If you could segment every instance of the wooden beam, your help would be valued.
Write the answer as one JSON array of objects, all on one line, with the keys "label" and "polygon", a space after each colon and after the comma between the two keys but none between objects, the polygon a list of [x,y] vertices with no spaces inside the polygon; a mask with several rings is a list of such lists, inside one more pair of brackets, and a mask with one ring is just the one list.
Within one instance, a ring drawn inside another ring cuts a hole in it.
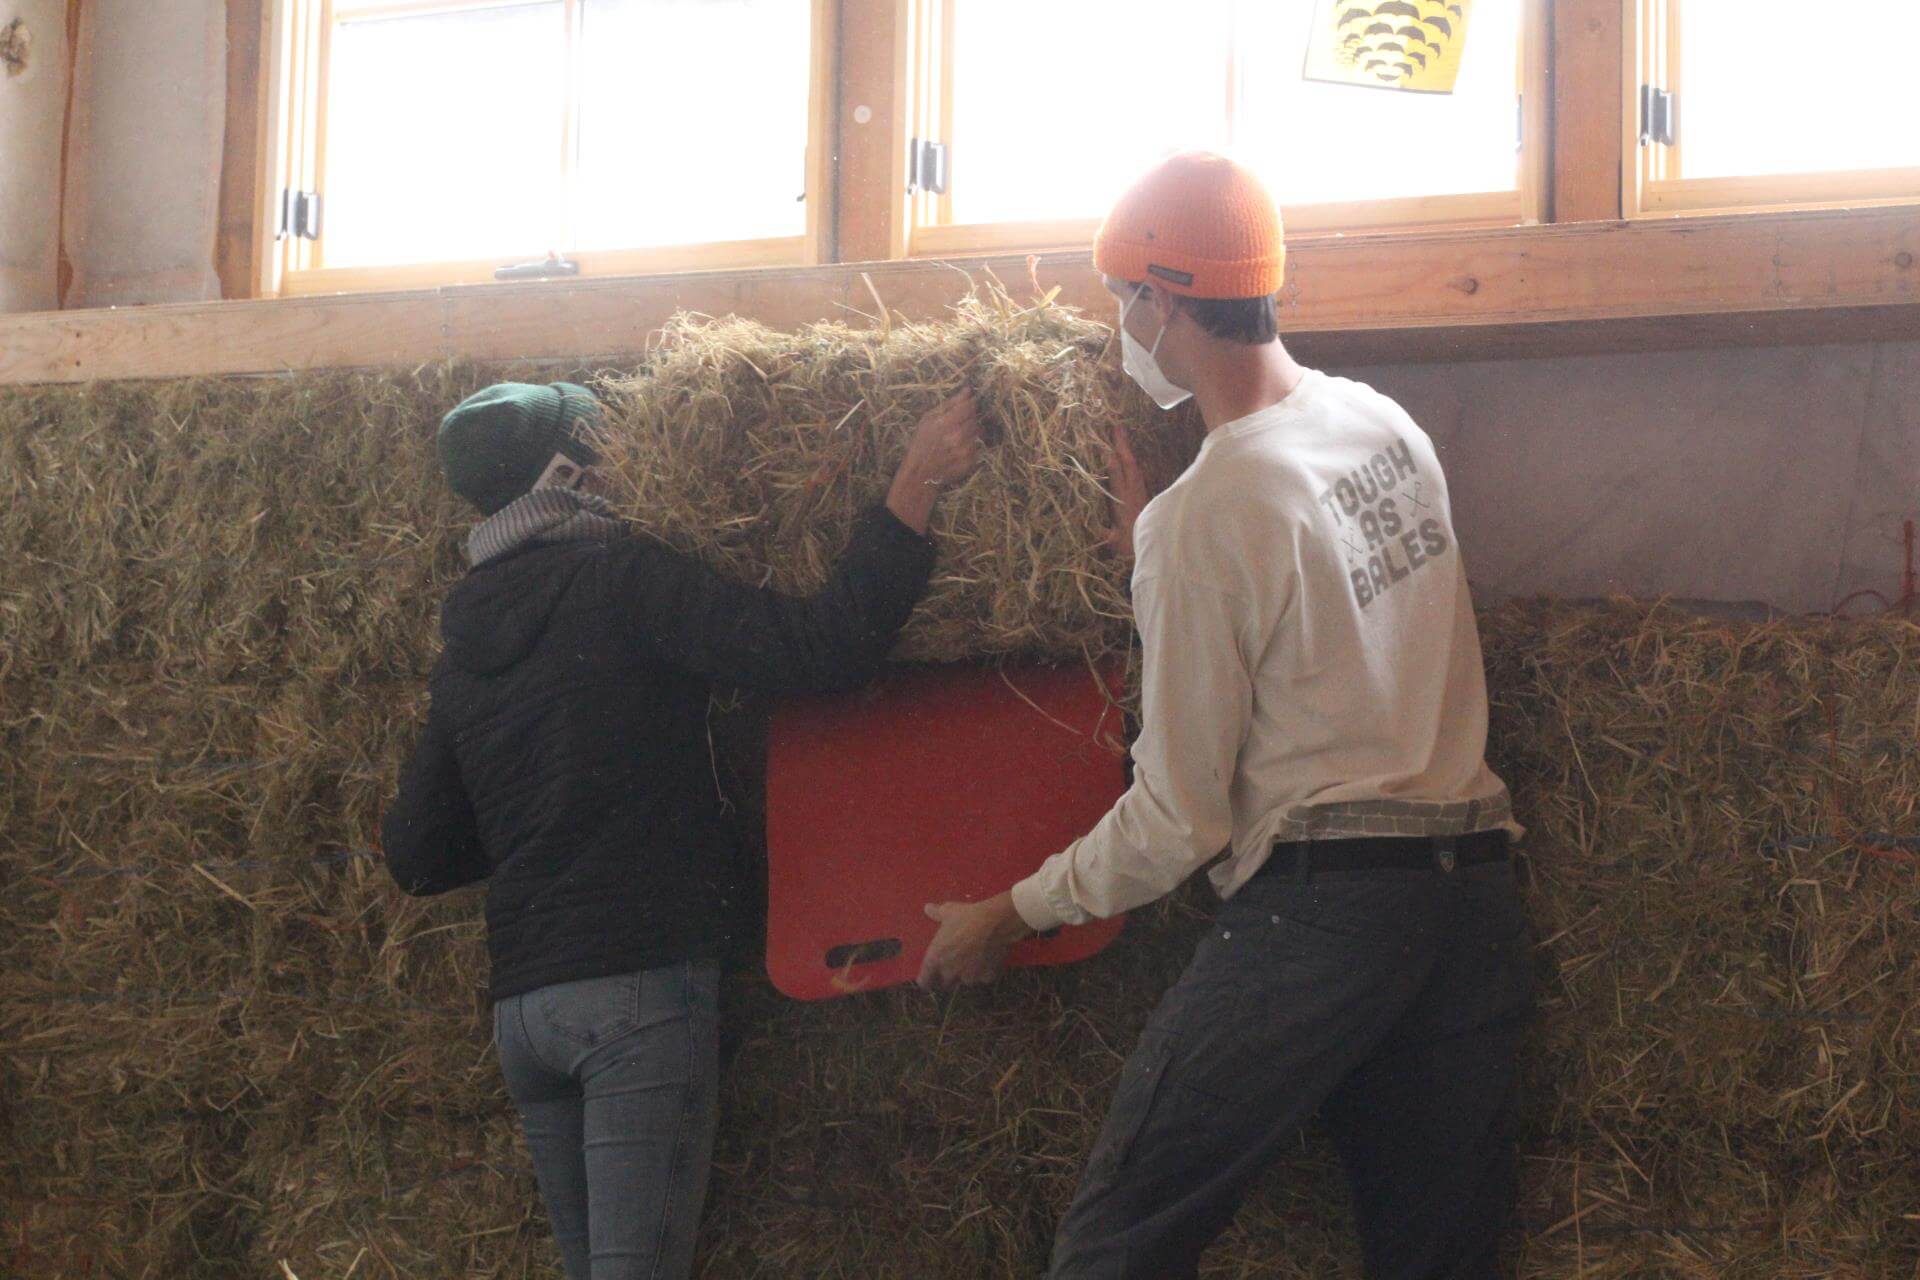
[{"label": "wooden beam", "polygon": [[[1540,226],[1498,230],[1301,237],[1291,247],[1282,321],[1291,345],[1317,363],[1461,359],[1625,349],[1911,337],[1920,324],[1920,206],[1863,210]],[[825,318],[865,323],[876,291],[890,310],[907,317],[937,317],[964,292],[966,272],[993,271],[1019,297],[1059,285],[1062,300],[1103,318],[1113,311],[1085,250],[1028,257],[1016,256],[446,288],[414,292],[0,316],[0,383],[58,382],[407,364],[444,359],[575,359],[635,353],[676,310],[748,316],[782,329]]]},{"label": "wooden beam", "polygon": [[1519,76],[1520,108],[1519,201],[1522,224],[1538,224],[1551,221],[1552,168],[1555,139],[1552,135],[1553,102],[1552,0],[1526,0],[1523,8]]},{"label": "wooden beam", "polygon": [[290,89],[294,76],[295,20],[290,0],[263,0],[262,48],[259,126],[256,153],[256,198],[253,215],[254,234],[253,275],[246,297],[272,298],[280,295],[285,253],[278,236],[281,209],[280,192],[289,185],[291,156],[289,121],[293,108]]},{"label": "wooden beam", "polygon": [[1626,16],[1622,0],[1554,0],[1552,18],[1553,78],[1553,159],[1551,217],[1556,222],[1615,220],[1622,218],[1621,187],[1623,131],[1623,26]]},{"label": "wooden beam", "polygon": [[905,149],[910,108],[907,59],[910,0],[840,0],[838,31],[839,100],[837,105],[835,166],[836,258],[843,262],[886,260],[904,257],[907,250]]},{"label": "wooden beam", "polygon": [[811,0],[807,152],[805,167],[805,262],[811,266],[835,261],[836,154],[838,149],[838,71],[840,16],[840,0]]},{"label": "wooden beam", "polygon": [[215,249],[215,263],[224,299],[256,297],[256,229],[259,189],[263,96],[263,40],[266,0],[230,0],[227,6],[226,111],[222,167],[219,179],[219,223]]},{"label": "wooden beam", "polygon": [[72,262],[67,249],[65,222],[68,186],[72,167],[71,144],[78,62],[78,45],[82,0],[67,0],[65,19],[67,74],[62,124],[58,201],[56,224],[56,306],[64,306],[73,274]]}]

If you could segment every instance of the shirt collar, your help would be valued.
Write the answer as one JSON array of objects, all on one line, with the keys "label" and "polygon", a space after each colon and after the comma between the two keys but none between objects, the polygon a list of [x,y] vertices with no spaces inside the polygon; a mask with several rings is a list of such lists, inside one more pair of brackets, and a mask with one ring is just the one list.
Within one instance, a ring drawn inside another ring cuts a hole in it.
[{"label": "shirt collar", "polygon": [[1317,395],[1325,376],[1320,370],[1304,369],[1300,380],[1286,397],[1275,403],[1223,425],[1207,433],[1200,450],[1202,456],[1220,442],[1242,439],[1282,425],[1295,419],[1307,410]]}]

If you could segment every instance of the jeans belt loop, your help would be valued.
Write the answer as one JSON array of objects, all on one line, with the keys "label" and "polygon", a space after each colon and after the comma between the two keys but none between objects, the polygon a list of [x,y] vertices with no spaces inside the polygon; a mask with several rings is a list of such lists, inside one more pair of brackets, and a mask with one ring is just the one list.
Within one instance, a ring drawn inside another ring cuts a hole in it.
[{"label": "jeans belt loop", "polygon": [[1313,841],[1310,836],[1302,839],[1296,844],[1293,875],[1296,885],[1304,885],[1309,882],[1311,874],[1311,854]]}]

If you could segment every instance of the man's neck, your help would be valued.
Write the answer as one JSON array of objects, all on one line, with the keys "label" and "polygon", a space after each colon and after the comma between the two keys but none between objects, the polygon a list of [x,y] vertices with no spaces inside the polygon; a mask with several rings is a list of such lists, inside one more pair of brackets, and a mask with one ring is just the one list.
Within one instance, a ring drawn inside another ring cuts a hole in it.
[{"label": "man's neck", "polygon": [[1218,344],[1206,366],[1195,379],[1194,393],[1196,405],[1209,432],[1282,402],[1297,388],[1306,370],[1291,357],[1280,340],[1257,346]]}]

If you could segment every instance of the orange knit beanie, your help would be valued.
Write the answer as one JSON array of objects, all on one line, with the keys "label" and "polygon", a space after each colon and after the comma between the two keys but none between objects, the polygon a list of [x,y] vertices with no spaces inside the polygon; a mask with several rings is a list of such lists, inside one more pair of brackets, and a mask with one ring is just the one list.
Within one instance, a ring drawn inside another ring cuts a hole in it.
[{"label": "orange knit beanie", "polygon": [[1252,172],[1220,154],[1192,151],[1170,157],[1149,172],[1121,197],[1095,236],[1094,265],[1103,274],[1125,281],[1150,281],[1174,294],[1211,299],[1255,298],[1275,293],[1283,281],[1285,256],[1280,215],[1270,195]]}]

